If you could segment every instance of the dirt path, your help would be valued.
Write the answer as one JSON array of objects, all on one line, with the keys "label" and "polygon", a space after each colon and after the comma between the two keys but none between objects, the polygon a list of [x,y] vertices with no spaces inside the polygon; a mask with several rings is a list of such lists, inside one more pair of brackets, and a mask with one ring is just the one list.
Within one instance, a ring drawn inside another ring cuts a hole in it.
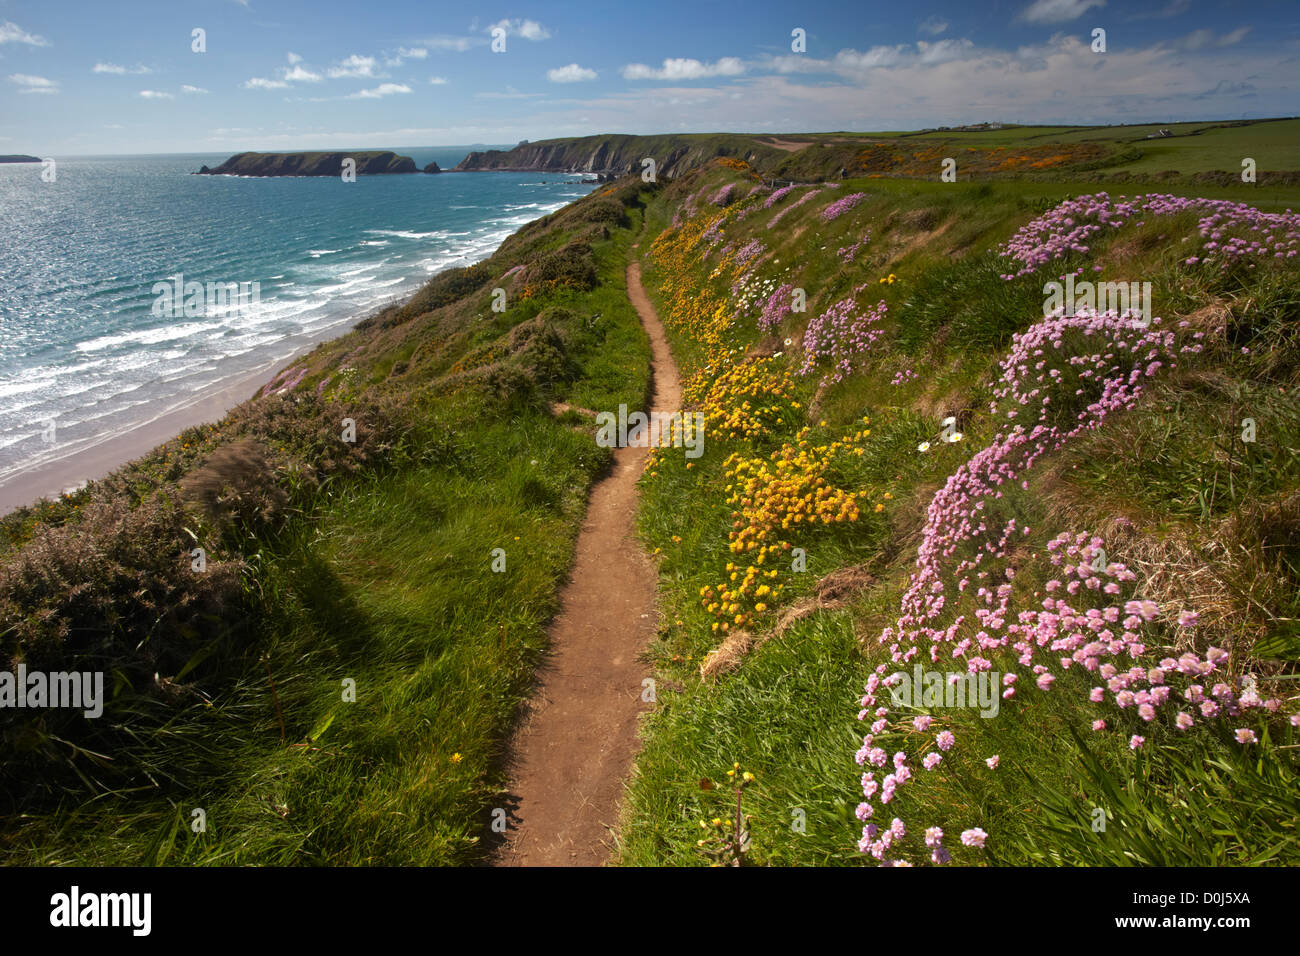
[{"label": "dirt path", "polygon": [[[505,841],[494,856],[496,865],[533,866],[600,865],[609,858],[611,829],[615,825],[626,779],[638,747],[638,714],[649,705],[642,703],[643,680],[651,675],[649,667],[638,658],[657,632],[656,571],[633,535],[638,496],[637,481],[644,468],[649,448],[615,448],[613,470],[593,487],[570,578],[561,593],[561,609],[550,629],[551,654],[538,673],[538,686],[514,739],[511,779],[512,810]],[[652,347],[652,409],[670,412],[680,409],[681,393],[678,375],[662,326],[641,286],[639,262],[627,267],[627,292],[650,338]]]}]

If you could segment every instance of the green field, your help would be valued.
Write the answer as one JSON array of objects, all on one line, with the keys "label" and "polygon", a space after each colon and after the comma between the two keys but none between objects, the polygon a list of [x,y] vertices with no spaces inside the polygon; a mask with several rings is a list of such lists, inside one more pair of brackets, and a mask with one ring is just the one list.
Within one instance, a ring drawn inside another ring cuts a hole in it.
[{"label": "green field", "polygon": [[[1216,680],[1281,700],[1276,714],[1200,720],[1189,731],[1112,706],[1103,733],[1079,667],[1039,692],[1029,672],[994,720],[964,710],[894,710],[880,744],[919,757],[941,726],[959,742],[876,812],[907,821],[893,854],[926,864],[925,828],[942,825],[954,862],[973,865],[1241,865],[1300,861],[1295,713],[1300,607],[1300,304],[1295,257],[1208,267],[1196,209],[1131,221],[1012,281],[998,246],[1064,200],[1101,191],[1233,200],[1273,214],[1298,207],[1300,187],[1262,174],[1294,168],[1300,121],[1175,125],[1172,139],[1144,140],[1148,127],[1018,128],[968,133],[779,135],[821,144],[793,152],[753,144],[770,136],[692,136],[699,164],[654,185],[629,176],[519,230],[486,262],[438,274],[409,301],[384,308],[287,366],[291,387],[181,436],[81,492],[0,518],[0,634],[8,660],[107,672],[110,690],[103,721],[0,713],[0,859],[9,864],[447,865],[481,863],[490,839],[485,821],[507,792],[506,743],[541,656],[592,484],[610,461],[583,411],[642,405],[649,389],[649,342],[625,294],[625,268],[634,256],[670,339],[691,407],[710,417],[703,457],[660,452],[642,479],[638,531],[658,564],[661,623],[650,654],[660,690],[628,788],[614,861],[628,866],[724,863],[740,777],[749,865],[875,865],[860,849],[864,683],[895,664],[879,636],[898,621],[934,496],[1000,433],[991,405],[1014,339],[1043,321],[1044,283],[1069,270],[1096,281],[1150,281],[1155,315],[1200,346],[1146,376],[1140,397],[1028,467],[988,511],[1031,530],[994,567],[1012,566],[1018,612],[1037,607],[1053,576],[1048,544],[1060,533],[1102,535],[1110,559],[1138,572],[1122,596],[1160,605],[1148,631],[1151,654],[1229,651]],[[970,149],[1095,144],[1126,161],[956,181],[839,169],[872,141],[890,150]],[[1052,422],[1070,422],[1099,397],[1085,381],[1057,395]],[[770,328],[757,324],[770,295],[785,286],[804,290],[807,311],[778,310]],[[802,570],[781,549],[760,564],[740,532],[804,549]],[[1259,185],[1233,181],[1243,154],[1259,161]],[[772,202],[767,179],[815,180]],[[753,570],[770,590],[722,598]],[[950,591],[970,638],[975,598]],[[975,826],[990,834],[984,849],[957,842]],[[1084,335],[1060,346],[1079,358],[1094,353]],[[995,669],[1012,673],[1016,655],[1003,647]],[[339,439],[342,417],[357,424],[356,442]],[[832,203],[862,193],[858,203],[831,218]],[[1259,425],[1256,441],[1239,440],[1245,417]],[[191,566],[193,547],[206,549],[206,571]],[[939,440],[951,414],[962,437]]]}]

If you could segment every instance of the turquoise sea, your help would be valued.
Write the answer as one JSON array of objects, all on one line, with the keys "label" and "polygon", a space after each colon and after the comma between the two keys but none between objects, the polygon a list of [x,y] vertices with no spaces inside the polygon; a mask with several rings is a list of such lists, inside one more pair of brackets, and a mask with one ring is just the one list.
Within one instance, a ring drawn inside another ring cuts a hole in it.
[{"label": "turquoise sea", "polygon": [[[56,158],[55,182],[43,182],[39,164],[0,164],[0,487],[14,476],[101,443],[194,401],[196,397],[288,358],[319,340],[340,334],[378,307],[405,296],[438,271],[485,258],[515,229],[590,191],[577,175],[492,172],[363,176],[348,184],[337,178],[246,178],[190,175],[202,165],[216,167],[227,154]],[[175,317],[155,314],[154,285],[179,275],[187,282],[258,283],[258,302]],[[469,148],[393,148],[422,167],[432,160],[447,169],[461,160]],[[52,421],[57,441],[47,441]]]}]

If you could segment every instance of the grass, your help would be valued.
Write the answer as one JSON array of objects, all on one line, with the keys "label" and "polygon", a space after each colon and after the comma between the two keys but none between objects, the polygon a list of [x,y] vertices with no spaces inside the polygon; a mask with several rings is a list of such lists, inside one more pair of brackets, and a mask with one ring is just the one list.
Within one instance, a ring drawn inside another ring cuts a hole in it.
[{"label": "grass", "polygon": [[[240,621],[240,636],[199,647],[185,668],[164,671],[157,689],[119,685],[106,706],[108,760],[74,756],[84,780],[55,801],[7,799],[0,853],[8,863],[98,865],[455,865],[480,861],[485,819],[504,799],[503,747],[540,656],[585,509],[587,489],[611,459],[590,430],[549,412],[552,400],[599,408],[643,405],[649,384],[649,344],[624,291],[624,263],[641,214],[633,208],[626,228],[593,245],[596,287],[586,292],[560,288],[493,315],[473,295],[442,307],[480,328],[479,343],[506,357],[511,330],[539,316],[551,316],[572,375],[548,384],[540,378],[543,353],[514,356],[523,387],[500,396],[471,389],[448,390],[433,365],[419,364],[428,314],[387,330],[371,327],[314,351],[304,387],[353,400],[384,390],[400,389],[412,426],[389,464],[299,494],[286,522],[237,537],[245,602],[225,612]],[[125,472],[132,488],[159,487],[159,464],[148,458]],[[39,514],[11,523],[13,536],[30,535]],[[441,347],[469,355],[465,340]]]},{"label": "grass", "polygon": [[[591,484],[610,457],[594,443],[588,413],[647,401],[650,346],[626,297],[624,269],[639,236],[644,278],[694,402],[730,367],[753,369],[758,391],[717,394],[714,408],[760,426],[747,438],[709,432],[701,459],[658,453],[643,479],[638,531],[658,562],[662,626],[650,651],[660,688],[625,804],[616,860],[629,865],[702,865],[735,812],[737,776],[753,774],[740,798],[749,864],[860,865],[860,690],[873,670],[895,666],[877,636],[896,621],[929,503],[951,473],[994,436],[990,389],[1011,337],[1041,317],[1042,282],[1069,267],[1103,265],[1096,279],[1150,279],[1159,314],[1201,323],[1207,348],[1155,383],[1138,406],[1042,462],[992,509],[1033,527],[1017,553],[1016,592],[1038,600],[1051,573],[1035,556],[1058,531],[1098,531],[1162,607],[1200,611],[1198,639],[1230,649],[1232,674],[1290,700],[1296,674],[1300,530],[1295,285],[1290,265],[1213,275],[1181,265],[1194,217],[1123,229],[1080,256],[1008,283],[993,249],[1023,223],[1066,197],[1106,187],[1079,170],[1063,181],[942,182],[849,177],[791,212],[729,206],[718,245],[651,247],[688,197],[756,177],[736,164],[712,164],[653,190],[631,178],[521,230],[487,263],[438,276],[410,302],[389,307],[301,359],[302,381],[286,405],[184,435],[97,488],[4,519],[0,561],[10,561],[47,527],[80,527],[84,506],[105,500],[142,509],[247,431],[295,466],[274,472],[291,504],[273,521],[229,524],[213,552],[234,571],[240,597],[181,637],[153,683],[137,681],[141,635],[123,627],[109,641],[122,663],[101,735],[58,742],[43,729],[4,737],[12,755],[48,758],[49,778],[70,781],[61,796],[32,796],[12,774],[4,781],[0,854],[7,863],[431,865],[479,863],[487,816],[504,801],[503,747],[540,655]],[[966,710],[933,714],[961,743],[888,809],[907,818],[915,858],[923,826],[942,822],[956,863],[1074,865],[1295,863],[1295,730],[1272,726],[1248,749],[1211,724],[1185,734],[1122,714],[1098,734],[1077,669],[1046,695],[1029,687],[990,720]],[[858,519],[766,529],[801,552],[774,550],[771,607],[712,613],[700,596],[757,563],[733,546],[737,522],[762,527],[761,507],[738,492],[733,454],[759,467],[787,451],[795,482],[854,497]],[[878,339],[841,382],[796,373],[807,325],[847,296],[888,306]],[[751,277],[804,289],[808,306],[765,337],[732,301],[733,248],[761,240]],[[305,419],[355,407],[378,416],[388,404],[403,412],[364,466],[330,469],[333,424]],[[1141,129],[1021,129],[947,135],[977,145],[1101,140],[1125,150]],[[1168,150],[1231,149],[1245,136],[1292,136],[1286,123],[1177,130]],[[1296,206],[1297,186],[1161,185],[1158,191],[1244,199],[1273,210]],[[740,630],[754,639],[733,670],[703,679],[700,664]],[[924,746],[923,734],[900,722],[880,735],[891,750]],[[805,156],[765,147],[756,161],[814,173]],[[818,214],[833,200],[861,190],[865,202],[828,224]],[[703,137],[691,148],[742,152],[753,137]],[[1192,640],[1164,619],[1152,639],[1178,652]],[[958,845],[957,832],[980,825],[992,835],[985,851]],[[827,577],[847,567],[858,586],[828,598]],[[860,148],[856,134],[836,134],[826,155]],[[962,441],[939,441],[947,416],[958,418]],[[1182,152],[1182,170],[1198,172],[1201,153]],[[693,230],[721,210],[703,200]],[[507,289],[507,311],[492,311],[493,289]],[[1256,441],[1240,441],[1244,417],[1257,423]],[[852,263],[837,254],[871,234]],[[1133,752],[1128,735],[1147,732],[1150,746]],[[218,533],[195,516],[195,536]]]},{"label": "grass", "polygon": [[[862,686],[875,668],[897,669],[876,636],[897,619],[926,507],[947,476],[990,438],[997,423],[985,412],[998,359],[1013,336],[1041,316],[1043,274],[1006,282],[992,249],[1028,218],[1064,197],[1105,187],[1088,183],[942,184],[874,180],[846,180],[837,195],[865,190],[867,201],[828,225],[816,218],[822,201],[810,202],[767,231],[761,209],[722,233],[733,248],[756,236],[766,244],[754,272],[807,290],[808,312],[790,316],[773,338],[798,341],[808,320],[864,284],[858,302],[887,301],[883,336],[843,382],[818,390],[816,376],[795,380],[803,415],[771,417],[772,431],[750,442],[712,435],[692,469],[665,455],[644,482],[640,532],[659,557],[664,624],[653,651],[657,667],[672,691],[645,724],[645,744],[625,807],[618,858],[624,865],[708,865],[716,826],[730,833],[736,793],[726,773],[737,764],[757,777],[742,794],[751,864],[846,865],[875,862],[857,851],[862,768],[850,759],[867,727],[855,719]],[[1233,674],[1251,672],[1285,699],[1297,661],[1293,622],[1299,570],[1289,529],[1298,480],[1289,436],[1296,431],[1293,282],[1284,268],[1209,277],[1183,269],[1177,242],[1194,221],[1137,226],[1041,273],[1104,263],[1099,279],[1139,277],[1153,282],[1157,316],[1222,315],[1204,352],[1155,385],[1139,406],[1035,467],[1028,490],[1014,489],[997,506],[1034,530],[1020,547],[1015,590],[1034,601],[1050,575],[1032,559],[1058,531],[1109,528],[1117,514],[1132,519],[1135,531],[1106,537],[1114,559],[1128,561],[1163,607],[1200,609],[1205,640],[1233,650]],[[1300,793],[1290,727],[1245,748],[1215,726],[1157,731],[1122,711],[1108,733],[1093,733],[1087,683],[1070,676],[1045,695],[1029,686],[990,720],[973,711],[935,711],[960,744],[883,811],[882,828],[895,813],[908,821],[910,857],[920,848],[918,828],[941,823],[955,863],[980,865],[1253,865],[1300,860],[1293,815]],[[774,609],[744,625],[758,640],[730,673],[704,680],[699,665],[723,640],[699,597],[733,556],[726,546],[736,507],[726,502],[727,455],[781,448],[803,424],[829,436],[866,413],[873,433],[829,479],[872,503],[890,493],[884,514],[850,525],[786,533],[807,550],[807,573],[781,571],[789,587]],[[761,341],[751,313],[702,334],[692,303],[731,298],[719,247],[702,243],[681,263],[649,256],[644,276],[686,380],[710,377],[722,351],[742,357]],[[779,611],[818,593],[817,580],[842,567],[858,567],[870,577],[849,603],[777,625]],[[727,173],[705,173],[669,189],[646,213],[647,229],[667,229],[682,197],[715,189]],[[924,736],[899,719],[880,736],[886,751],[924,749]],[[917,454],[918,443],[935,439],[945,414],[959,414],[964,440]],[[1238,440],[1245,409],[1275,430],[1265,447]],[[993,835],[983,851],[957,844],[957,833],[979,825]],[[871,229],[859,260],[846,266],[834,254]],[[1180,647],[1185,638],[1171,625],[1156,640]],[[1152,741],[1136,753],[1127,744],[1134,732]],[[903,368],[916,371],[915,381],[889,384]],[[1296,190],[1284,187],[1277,202],[1294,207]]]}]

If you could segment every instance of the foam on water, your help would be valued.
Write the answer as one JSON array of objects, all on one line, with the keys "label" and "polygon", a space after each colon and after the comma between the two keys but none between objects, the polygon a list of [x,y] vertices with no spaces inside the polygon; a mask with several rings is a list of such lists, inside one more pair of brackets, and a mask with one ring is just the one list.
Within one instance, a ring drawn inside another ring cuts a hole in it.
[{"label": "foam on water", "polygon": [[[348,185],[331,178],[202,177],[187,175],[203,164],[217,165],[224,156],[62,159],[57,191],[20,165],[0,166],[0,242],[7,251],[7,281],[0,284],[0,482],[191,405],[210,390],[277,363],[360,320],[375,306],[405,296],[441,269],[470,264],[488,255],[517,227],[591,191],[573,176],[547,177],[556,187],[537,202],[535,174],[497,173],[363,177]],[[171,320],[153,315],[153,286],[180,274],[186,282],[259,282],[259,301],[230,303]],[[431,160],[450,168],[465,150],[405,150],[421,165]],[[43,442],[40,432],[49,421],[57,422],[57,442]]]}]

